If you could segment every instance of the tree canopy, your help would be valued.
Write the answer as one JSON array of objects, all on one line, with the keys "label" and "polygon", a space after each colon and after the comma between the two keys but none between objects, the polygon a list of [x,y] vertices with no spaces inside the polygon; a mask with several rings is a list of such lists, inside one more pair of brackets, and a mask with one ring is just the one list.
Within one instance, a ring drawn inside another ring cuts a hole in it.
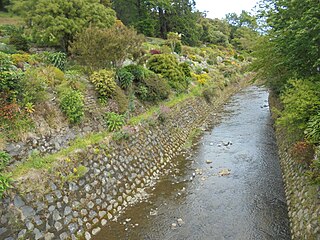
[{"label": "tree canopy", "polygon": [[53,0],[49,1],[43,0],[12,0],[11,11],[18,13],[26,19],[27,26],[36,40],[41,43],[51,44],[55,45],[59,44],[61,46],[67,51],[70,43],[73,39],[76,33],[89,26],[95,26],[100,28],[112,26],[115,22],[115,12],[110,7],[105,7],[110,5],[110,1],[88,0]]}]

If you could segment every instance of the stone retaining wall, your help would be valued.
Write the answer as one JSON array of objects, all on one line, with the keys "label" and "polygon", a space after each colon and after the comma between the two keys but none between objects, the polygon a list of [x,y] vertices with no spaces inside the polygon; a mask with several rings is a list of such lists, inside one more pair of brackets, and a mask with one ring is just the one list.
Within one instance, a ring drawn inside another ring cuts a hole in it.
[{"label": "stone retaining wall", "polygon": [[[276,128],[276,134],[279,150],[279,154],[285,187],[291,231],[292,239],[295,240],[320,240],[320,188],[316,186],[311,186],[306,176],[306,170],[293,159],[288,152],[289,146],[286,139],[288,138],[289,134]],[[273,108],[276,104],[275,99],[271,99],[270,103]],[[274,98],[274,96],[270,97]]]},{"label": "stone retaining wall", "polygon": [[[131,133],[128,139],[114,140],[106,138],[98,144],[83,149],[79,149],[64,159],[59,159],[50,172],[42,170],[34,170],[14,183],[15,188],[10,191],[0,205],[0,239],[8,240],[17,239],[75,239],[79,236],[84,236],[87,240],[99,232],[102,226],[113,220],[129,205],[146,196],[145,188],[153,185],[159,176],[170,173],[170,169],[176,164],[173,159],[176,155],[180,154],[183,146],[193,130],[202,126],[214,108],[213,104],[207,104],[205,100],[201,97],[190,99],[174,107],[162,119],[154,118],[131,129]],[[82,177],[76,174],[80,166],[89,170]]]}]

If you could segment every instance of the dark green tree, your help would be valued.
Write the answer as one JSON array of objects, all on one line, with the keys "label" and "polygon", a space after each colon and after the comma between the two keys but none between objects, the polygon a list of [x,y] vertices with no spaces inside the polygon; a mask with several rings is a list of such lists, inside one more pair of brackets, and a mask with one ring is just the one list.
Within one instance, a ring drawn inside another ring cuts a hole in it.
[{"label": "dark green tree", "polygon": [[115,12],[111,9],[100,3],[108,4],[108,1],[90,0],[53,0],[49,1],[45,0],[12,0],[12,5],[11,10],[19,14],[25,18],[27,25],[36,41],[44,44],[59,45],[66,51],[68,51],[69,45],[73,40],[76,33],[82,31],[82,29],[91,26],[102,28],[112,26],[115,22]]}]

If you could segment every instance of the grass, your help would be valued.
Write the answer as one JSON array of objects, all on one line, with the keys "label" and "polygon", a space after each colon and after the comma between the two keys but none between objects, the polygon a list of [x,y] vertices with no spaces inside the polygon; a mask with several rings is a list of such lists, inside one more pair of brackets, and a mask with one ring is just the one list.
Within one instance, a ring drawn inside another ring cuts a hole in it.
[{"label": "grass", "polygon": [[98,133],[92,133],[83,138],[78,138],[70,143],[70,146],[54,154],[44,156],[40,156],[38,152],[33,152],[26,161],[16,166],[10,174],[13,179],[16,179],[26,173],[31,169],[41,169],[50,170],[53,164],[56,160],[67,156],[73,152],[77,149],[85,149],[87,146],[96,144],[100,142],[111,134],[106,131]]},{"label": "grass", "polygon": [[21,25],[23,22],[22,18],[11,14],[9,13],[0,11],[0,25]]},{"label": "grass", "polygon": [[[14,179],[18,178],[32,169],[39,169],[50,170],[57,159],[60,159],[69,155],[77,149],[85,149],[89,145],[93,145],[98,143],[102,141],[106,137],[111,135],[111,133],[107,131],[103,131],[105,132],[87,134],[87,136],[82,138],[78,138],[70,143],[69,147],[66,148],[56,153],[44,156],[42,156],[37,152],[33,152],[26,161],[16,166],[9,175]],[[159,111],[160,105],[164,105],[168,107],[172,107],[186,100],[195,96],[199,95],[201,87],[194,87],[190,93],[186,93],[178,95],[166,102],[163,102],[157,106],[152,107],[146,112],[130,119],[128,123],[130,125],[136,125],[148,119],[155,113]]]},{"label": "grass", "polygon": [[184,93],[174,96],[173,98],[168,101],[162,102],[156,106],[151,107],[149,110],[144,113],[137,116],[131,118],[128,123],[130,125],[136,125],[148,119],[154,114],[159,111],[160,107],[160,105],[163,105],[168,107],[172,107],[190,98],[201,95],[200,94],[200,90],[203,88],[200,86],[196,86],[194,87],[193,87],[190,93]]}]

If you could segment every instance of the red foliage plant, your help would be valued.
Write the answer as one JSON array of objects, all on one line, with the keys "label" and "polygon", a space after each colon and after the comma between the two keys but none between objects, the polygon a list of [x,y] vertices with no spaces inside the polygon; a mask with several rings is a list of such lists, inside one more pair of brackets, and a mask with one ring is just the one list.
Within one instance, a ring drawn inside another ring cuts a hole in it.
[{"label": "red foliage plant", "polygon": [[156,49],[151,49],[150,52],[151,55],[161,54],[161,51]]},{"label": "red foliage plant", "polygon": [[315,152],[314,149],[313,145],[305,141],[300,141],[296,143],[295,143],[291,149],[291,154],[292,156],[297,162],[306,166],[310,166],[314,157]]}]

